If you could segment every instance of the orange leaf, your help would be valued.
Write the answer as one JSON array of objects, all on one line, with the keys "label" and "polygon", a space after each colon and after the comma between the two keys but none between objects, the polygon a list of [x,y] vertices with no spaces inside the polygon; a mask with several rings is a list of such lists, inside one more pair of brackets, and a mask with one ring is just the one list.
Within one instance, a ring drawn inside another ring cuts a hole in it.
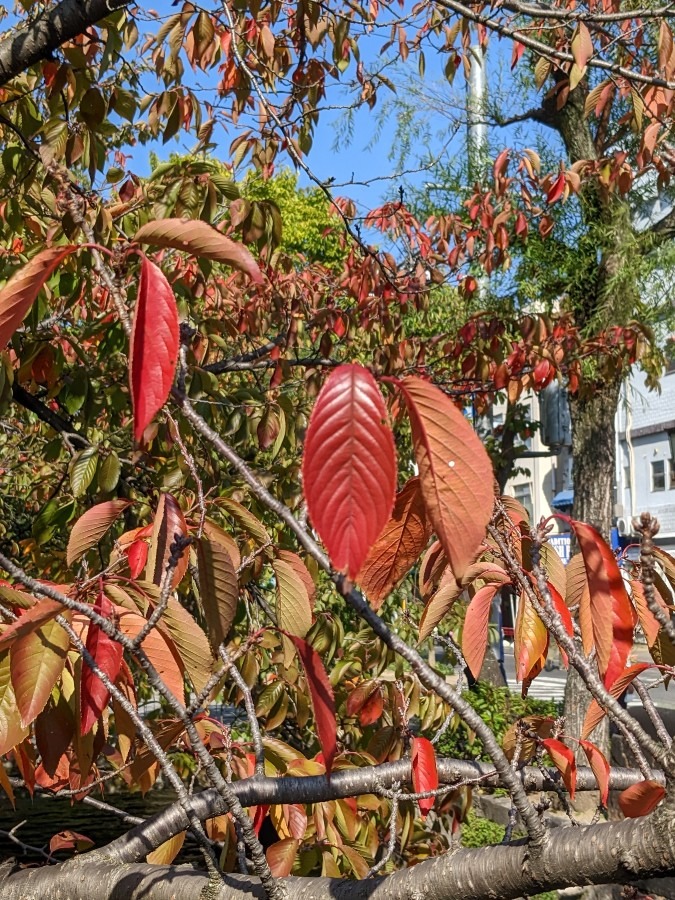
[{"label": "orange leaf", "polygon": [[[516,664],[516,678],[519,682],[524,679],[531,671],[539,659],[545,655],[548,644],[548,632],[545,626],[533,605],[524,593],[520,595],[514,635],[514,653]],[[530,681],[536,676],[531,675]]]},{"label": "orange leaf", "polygon": [[182,848],[186,836],[186,832],[182,831],[169,839],[154,850],[147,854],[146,859],[147,863],[157,865],[170,865],[174,860]]},{"label": "orange leaf", "polygon": [[391,592],[401,581],[422,553],[428,542],[431,531],[426,517],[419,479],[415,477],[410,479],[397,495],[392,516],[377,541],[371,549],[358,575],[358,582],[374,609],[378,609]]},{"label": "orange leaf", "polygon": [[263,278],[259,268],[252,255],[244,245],[234,241],[219,232],[204,221],[181,218],[169,218],[147,223],[138,230],[134,236],[133,240],[140,243],[147,243],[162,247],[170,247],[188,252],[197,257],[225,263],[246,273],[254,282],[261,283]]},{"label": "orange leaf", "polygon": [[420,620],[419,635],[419,643],[428,637],[436,626],[452,608],[463,589],[455,580],[454,576],[448,567],[443,575],[438,589],[431,597],[425,607]]},{"label": "orange leaf", "polygon": [[572,800],[574,800],[576,785],[577,772],[574,752],[559,740],[552,738],[542,740],[542,745],[546,750],[556,767],[561,773],[563,780]]},{"label": "orange leaf", "polygon": [[598,532],[592,526],[569,519],[576,534],[583,558],[590,591],[590,605],[594,642],[597,653],[599,669],[606,685],[611,684],[623,670],[631,650],[633,641],[634,615],[618,565],[612,551]]},{"label": "orange leaf", "polygon": [[[651,664],[645,663],[640,663],[627,668],[608,689],[609,692],[616,700],[622,695],[633,679],[646,670],[655,667]],[[593,699],[590,704],[585,717],[581,733],[583,738],[588,736],[602,719],[606,713],[599,704],[597,700]]]},{"label": "orange leaf", "polygon": [[494,476],[491,462],[483,446],[467,420],[446,395],[433,385],[410,375],[400,383],[405,399],[411,423],[414,447],[426,510],[451,566],[457,581],[461,581],[465,570],[478,554],[494,504]]},{"label": "orange leaf", "polygon": [[651,812],[665,795],[665,788],[657,782],[652,780],[645,780],[629,787],[620,794],[618,799],[620,807],[625,817],[634,818],[647,815]]},{"label": "orange leaf", "polygon": [[500,586],[496,584],[488,584],[477,591],[468,607],[462,632],[462,649],[466,663],[475,678],[479,677],[486,649],[490,611],[494,596]]},{"label": "orange leaf", "polygon": [[273,875],[278,878],[288,877],[291,872],[293,864],[296,858],[298,849],[300,845],[300,841],[294,838],[288,838],[277,842],[268,847],[266,854],[267,860]]},{"label": "orange leaf", "polygon": [[[29,726],[43,709],[63,671],[70,642],[68,634],[58,622],[51,620],[35,631],[15,640],[10,650],[10,671],[17,704],[21,717],[22,725]],[[64,610],[63,615],[68,618],[72,615],[69,610]]]},{"label": "orange leaf", "polygon": [[58,601],[49,598],[45,598],[38,601],[28,609],[15,621],[6,627],[0,636],[0,651],[12,645],[14,641],[33,632],[42,625],[64,611],[65,607]]},{"label": "orange leaf", "polygon": [[594,774],[600,790],[601,802],[603,806],[607,805],[609,790],[610,767],[609,763],[603,753],[591,742],[584,740],[580,740],[579,743],[585,753],[591,768]]},{"label": "orange leaf", "polygon": [[326,771],[329,776],[337,750],[336,744],[337,732],[335,713],[335,702],[332,687],[320,658],[312,646],[301,638],[291,634],[286,634],[295,646],[302,663],[307,680],[319,739],[325,762]]},{"label": "orange leaf", "polygon": [[131,501],[116,499],[98,504],[86,511],[75,523],[70,534],[66,553],[68,566],[70,566],[98,543],[122,512],[131,505]]},{"label": "orange leaf", "polygon": [[4,348],[23,320],[38,295],[40,290],[64,258],[77,248],[73,245],[50,247],[40,252],[12,276],[0,291],[0,349]]}]

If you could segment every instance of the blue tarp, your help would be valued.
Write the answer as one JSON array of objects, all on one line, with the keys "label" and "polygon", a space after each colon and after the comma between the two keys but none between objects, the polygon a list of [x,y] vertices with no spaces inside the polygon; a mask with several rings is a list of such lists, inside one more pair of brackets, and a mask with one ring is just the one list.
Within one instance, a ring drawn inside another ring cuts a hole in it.
[{"label": "blue tarp", "polygon": [[564,508],[572,506],[574,497],[574,490],[564,490],[555,495],[551,502],[551,506],[558,509]]}]

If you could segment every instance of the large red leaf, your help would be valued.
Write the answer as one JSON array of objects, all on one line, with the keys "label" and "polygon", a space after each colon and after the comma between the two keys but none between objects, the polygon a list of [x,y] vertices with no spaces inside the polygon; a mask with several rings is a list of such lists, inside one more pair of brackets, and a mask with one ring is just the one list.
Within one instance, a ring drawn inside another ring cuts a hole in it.
[{"label": "large red leaf", "polygon": [[[427,739],[423,737],[417,737],[412,740],[411,752],[412,762],[412,780],[415,793],[421,793],[436,790],[439,784],[435,750],[433,744]],[[417,800],[423,819],[433,807],[435,800],[434,796]]]},{"label": "large red leaf", "polygon": [[634,613],[614,554],[602,537],[593,527],[573,520],[569,520],[575,532],[584,561],[590,592],[590,607],[595,648],[597,653],[598,667],[606,685],[612,684],[625,667],[633,643]]},{"label": "large red leaf", "polygon": [[[187,524],[179,504],[171,494],[161,494],[157,511],[155,516],[146,569],[146,578],[158,586],[161,585],[171,554],[171,547],[177,537],[186,538],[188,531]],[[179,584],[186,572],[189,560],[189,551],[185,548],[174,570],[172,581],[173,589]]]},{"label": "large red leaf", "polygon": [[326,547],[336,569],[347,572],[350,579],[355,579],[370,549],[387,523],[393,507],[396,484],[396,459],[392,434],[386,423],[386,411],[382,395],[372,375],[362,366],[351,364],[338,367],[328,378],[312,411],[306,437],[303,461],[303,483],[310,518]]},{"label": "large red leaf", "polygon": [[401,382],[411,424],[414,447],[426,510],[449,561],[456,579],[460,582],[465,570],[478,554],[494,504],[494,476],[491,462],[482,444],[465,417],[445,394],[433,385],[410,375]]},{"label": "large red leaf", "polygon": [[98,543],[122,512],[132,503],[128,500],[116,499],[98,504],[86,511],[77,521],[71,531],[67,547],[67,564],[70,566]]},{"label": "large red leaf", "polygon": [[574,801],[576,786],[577,771],[574,752],[559,740],[552,738],[542,740],[542,744],[551,758],[556,768],[560,771],[565,785],[570,795],[570,799]]},{"label": "large red leaf", "polygon": [[147,223],[136,232],[134,240],[140,243],[147,243],[162,247],[170,247],[188,252],[195,256],[225,263],[245,272],[253,281],[259,283],[263,281],[262,274],[252,255],[244,245],[234,241],[217,231],[204,221],[181,218],[170,218]]},{"label": "large red leaf", "polygon": [[[65,663],[70,641],[68,634],[58,622],[51,620],[33,632],[15,640],[10,650],[10,667],[12,683],[22,723],[25,727],[32,723],[45,706],[55,685],[61,676]],[[70,618],[70,612],[66,610],[63,615]]]},{"label": "large red leaf", "polygon": [[594,774],[600,790],[601,804],[606,807],[609,793],[610,765],[603,753],[591,742],[584,740],[580,740],[579,743],[585,753],[591,768]]},{"label": "large red leaf", "polygon": [[0,349],[4,348],[21,323],[38,295],[40,290],[63,259],[77,248],[72,245],[47,248],[40,252],[10,278],[0,292]]},{"label": "large red leaf", "polygon": [[657,782],[652,780],[645,780],[629,787],[620,794],[618,800],[621,809],[625,817],[635,818],[647,815],[651,812],[665,795],[665,788]]},{"label": "large red leaf", "polygon": [[475,679],[479,677],[486,649],[489,619],[492,601],[500,585],[496,584],[487,584],[476,592],[468,607],[462,631],[462,651],[468,667]]},{"label": "large red leaf", "polygon": [[291,634],[286,634],[295,646],[302,663],[307,680],[318,734],[325,763],[327,774],[330,775],[333,761],[337,751],[336,742],[337,731],[335,713],[335,702],[332,688],[321,659],[312,646],[301,638]]},{"label": "large red leaf", "polygon": [[[649,668],[653,668],[653,665],[648,663],[638,663],[624,670],[624,671],[608,689],[609,693],[616,699],[622,695],[633,679]],[[606,713],[594,698],[588,708],[584,721],[581,734],[583,738],[588,736],[602,719]]]},{"label": "large red leaf", "polygon": [[371,549],[358,577],[359,583],[374,609],[378,609],[390,593],[401,581],[420,556],[428,542],[431,532],[426,516],[419,480],[415,477],[410,479],[397,495],[392,516],[378,539]]},{"label": "large red leaf", "polygon": [[[97,674],[83,660],[82,664],[80,690],[80,734],[87,735],[108,703],[110,693]],[[123,653],[121,644],[111,639],[97,624],[90,621],[87,634],[86,647],[100,669],[113,683],[116,679],[120,670]],[[101,616],[110,620],[113,616],[113,606],[101,588],[93,609]]]},{"label": "large red leaf", "polygon": [[134,439],[139,441],[146,427],[165,403],[172,387],[179,348],[179,325],[177,305],[172,288],[159,268],[143,256],[141,267],[141,275],[132,328],[129,371],[134,417]]}]

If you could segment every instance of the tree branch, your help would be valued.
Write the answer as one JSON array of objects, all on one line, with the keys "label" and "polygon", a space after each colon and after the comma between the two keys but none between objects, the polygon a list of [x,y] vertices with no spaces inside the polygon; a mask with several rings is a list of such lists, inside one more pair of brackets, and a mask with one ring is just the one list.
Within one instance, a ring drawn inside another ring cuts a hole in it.
[{"label": "tree branch", "polygon": [[64,43],[80,35],[91,26],[116,10],[130,5],[130,0],[64,0],[25,27],[13,29],[8,37],[0,43],[0,87],[5,84],[37,62],[50,58],[52,53]]}]

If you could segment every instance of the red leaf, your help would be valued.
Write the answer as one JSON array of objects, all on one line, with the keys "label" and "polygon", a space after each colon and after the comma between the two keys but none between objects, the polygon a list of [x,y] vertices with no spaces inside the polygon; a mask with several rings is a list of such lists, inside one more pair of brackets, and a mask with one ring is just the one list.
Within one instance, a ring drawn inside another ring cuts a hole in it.
[{"label": "red leaf", "polygon": [[287,633],[287,637],[293,642],[303,665],[308,684],[319,739],[325,761],[327,774],[330,775],[333,761],[337,751],[336,742],[336,733],[335,702],[332,688],[321,659],[312,646],[301,638]]},{"label": "red leaf", "polygon": [[[417,737],[412,739],[412,780],[415,793],[422,793],[437,789],[439,785],[435,750],[433,744],[427,739],[423,737]],[[434,797],[417,800],[424,819],[429,811],[433,808],[435,801]]]},{"label": "red leaf", "polygon": [[[651,664],[647,663],[640,663],[627,668],[615,681],[608,689],[610,693],[616,700],[622,695],[633,679],[647,669],[655,667]],[[585,717],[581,733],[584,738],[588,736],[602,719],[606,713],[594,698],[590,704]]]},{"label": "red leaf", "polygon": [[313,409],[306,436],[303,463],[303,482],[310,518],[326,547],[336,569],[347,572],[349,579],[355,579],[369,551],[387,522],[393,506],[396,483],[396,459],[392,434],[386,423],[386,410],[381,393],[372,375],[362,366],[351,364],[338,367],[327,380]]},{"label": "red leaf", "polygon": [[565,177],[564,173],[560,173],[560,174],[547,193],[547,203],[552,204],[561,198],[564,192],[565,186]]},{"label": "red leaf", "polygon": [[86,836],[71,830],[65,830],[53,836],[50,841],[49,845],[50,853],[54,853],[60,850],[67,850],[74,849],[79,852],[86,850],[94,845],[94,841]]},{"label": "red leaf", "polygon": [[618,801],[624,816],[632,818],[648,815],[665,795],[665,788],[656,781],[646,780],[633,785],[622,792],[619,796]]},{"label": "red leaf", "polygon": [[425,507],[457,581],[461,581],[464,571],[478,554],[494,504],[492,464],[483,446],[467,420],[446,395],[433,385],[411,375],[400,383],[408,409]]},{"label": "red leaf", "polygon": [[245,246],[225,236],[203,221],[183,218],[171,218],[150,222],[140,228],[133,238],[136,242],[153,244],[162,247],[170,247],[188,252],[197,257],[226,263],[244,272],[256,283],[261,283],[263,278],[259,268],[251,254]]},{"label": "red leaf", "polygon": [[127,556],[131,577],[134,581],[139,577],[146,565],[148,556],[149,546],[147,542],[143,539],[139,539],[134,541],[125,548],[124,552]]},{"label": "red leaf", "polygon": [[[83,659],[80,688],[80,734],[87,735],[109,701],[109,692],[99,677]],[[123,649],[120,643],[111,639],[96,623],[89,622],[86,647],[100,669],[113,682],[117,679],[122,662]],[[101,588],[93,610],[110,621],[113,616],[113,606]]]},{"label": "red leaf", "polygon": [[430,528],[427,522],[419,479],[411,478],[397,495],[392,517],[376,542],[371,549],[358,577],[359,583],[374,609],[378,609],[386,598],[405,576],[424,550],[430,537]]},{"label": "red leaf", "polygon": [[570,799],[574,800],[576,785],[577,772],[574,752],[560,741],[552,738],[542,740],[542,745],[548,753],[557,769],[561,772],[564,783],[570,795]]},{"label": "red leaf", "polygon": [[580,740],[579,743],[585,753],[591,768],[594,774],[600,790],[601,802],[603,806],[607,805],[609,790],[610,767],[609,763],[602,752],[591,742],[584,740]]},{"label": "red leaf", "polygon": [[568,607],[559,592],[549,580],[547,585],[555,608],[559,614],[566,632],[570,637],[574,637],[574,630],[572,618]]},{"label": "red leaf", "polygon": [[471,601],[468,607],[462,632],[462,649],[466,663],[475,678],[479,677],[486,649],[489,618],[492,601],[496,592],[500,588],[500,584],[488,584],[478,590]]},{"label": "red leaf", "polygon": [[134,439],[139,442],[145,429],[165,403],[172,387],[179,348],[179,325],[176,301],[171,287],[160,269],[143,256],[141,267],[141,274],[132,332],[129,371],[134,417]]},{"label": "red leaf", "polygon": [[590,607],[594,640],[598,661],[598,667],[606,686],[612,684],[624,669],[633,644],[634,614],[618,565],[612,551],[598,532],[592,526],[569,519],[575,532],[583,558],[590,591]]},{"label": "red leaf", "polygon": [[38,295],[40,290],[63,259],[77,248],[71,245],[48,248],[40,252],[10,278],[0,292],[0,349],[4,348],[23,320]]}]

